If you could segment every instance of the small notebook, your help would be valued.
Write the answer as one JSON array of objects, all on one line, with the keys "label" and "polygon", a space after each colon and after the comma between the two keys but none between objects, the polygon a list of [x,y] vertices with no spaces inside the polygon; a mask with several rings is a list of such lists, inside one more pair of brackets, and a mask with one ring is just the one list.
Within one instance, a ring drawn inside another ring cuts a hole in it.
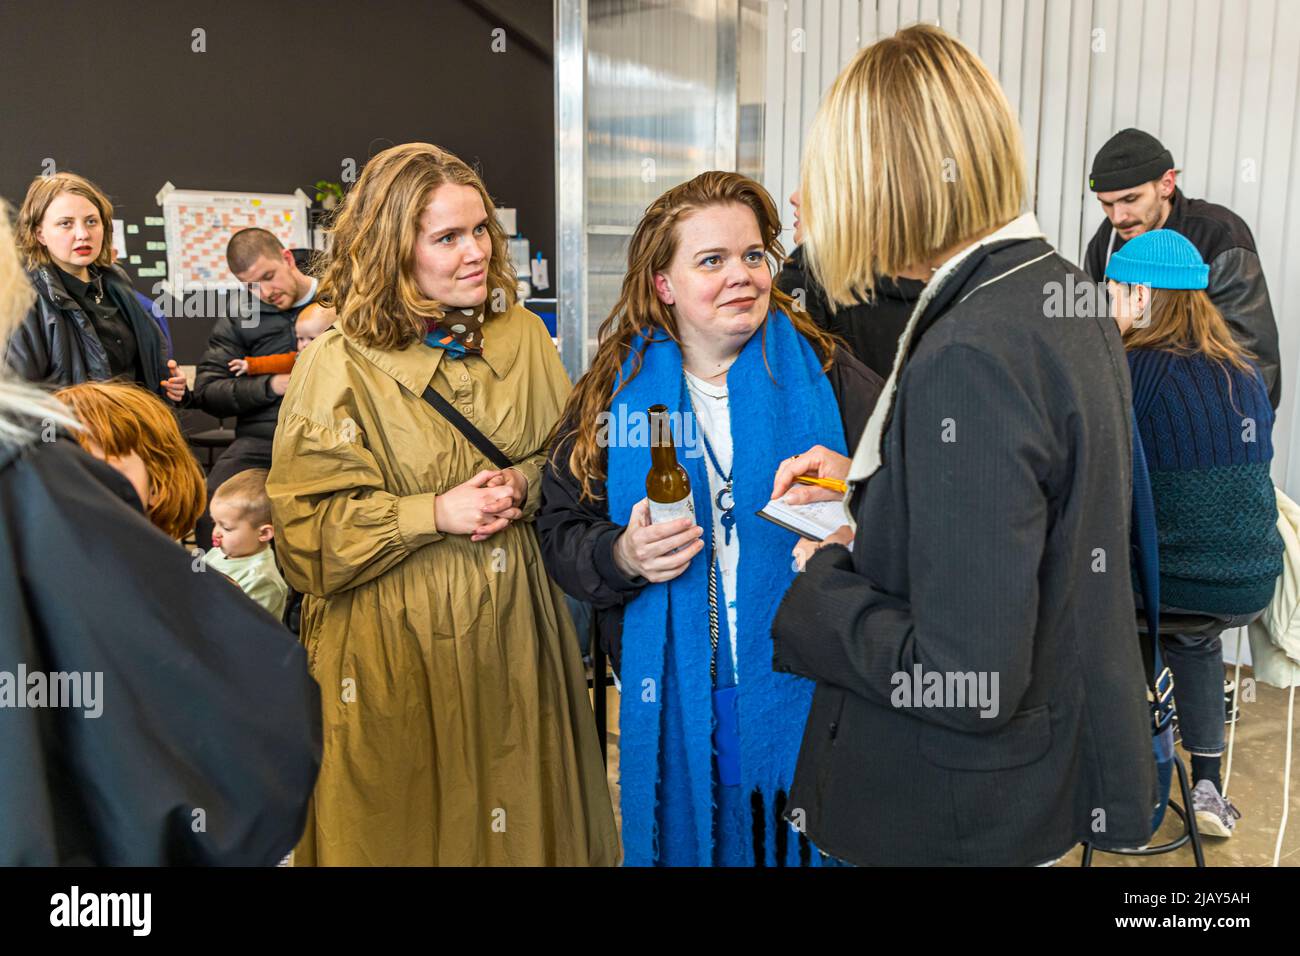
[{"label": "small notebook", "polygon": [[793,505],[776,498],[765,505],[758,515],[805,538],[821,541],[847,523],[843,503],[839,501],[822,501],[799,505]]}]

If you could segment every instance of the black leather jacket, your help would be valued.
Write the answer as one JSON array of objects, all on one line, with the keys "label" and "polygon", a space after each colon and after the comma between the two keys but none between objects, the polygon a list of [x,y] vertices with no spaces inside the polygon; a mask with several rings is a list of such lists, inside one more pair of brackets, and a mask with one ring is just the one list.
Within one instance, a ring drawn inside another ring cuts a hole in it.
[{"label": "black leather jacket", "polygon": [[[1264,275],[1253,237],[1246,223],[1228,208],[1201,200],[1188,198],[1176,188],[1170,213],[1163,227],[1180,233],[1193,242],[1210,269],[1208,295],[1215,306],[1221,311],[1237,342],[1253,354],[1267,386],[1271,405],[1277,410],[1281,399],[1282,375],[1278,332]],[[1095,281],[1102,282],[1109,257],[1126,243],[1114,231],[1109,220],[1103,220],[1086,250],[1084,268]]]},{"label": "black leather jacket", "polygon": [[[65,288],[55,267],[43,264],[28,272],[38,298],[6,346],[5,361],[16,374],[29,381],[57,388],[89,381],[103,381],[112,377],[107,354],[89,318]],[[147,380],[141,384],[165,400],[161,383],[168,376],[162,330],[136,298],[127,274],[116,264],[103,271],[103,287],[135,334],[141,367]]]}]

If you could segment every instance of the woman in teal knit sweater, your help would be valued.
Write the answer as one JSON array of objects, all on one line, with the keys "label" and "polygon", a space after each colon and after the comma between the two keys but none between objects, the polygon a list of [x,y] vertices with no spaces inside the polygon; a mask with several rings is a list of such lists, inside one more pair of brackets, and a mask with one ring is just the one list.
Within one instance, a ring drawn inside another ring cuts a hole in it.
[{"label": "woman in teal knit sweater", "polygon": [[1172,672],[1183,743],[1192,758],[1194,808],[1202,833],[1230,837],[1240,813],[1221,793],[1220,762],[1224,744],[1224,706],[1221,631],[1253,621],[1270,601],[1282,566],[1283,543],[1276,529],[1276,500],[1270,475],[1272,410],[1264,383],[1251,355],[1234,341],[1225,320],[1205,293],[1209,269],[1190,240],[1171,230],[1154,230],[1130,240],[1111,257],[1106,270],[1115,316],[1127,348],[1137,422],[1151,477],[1158,527],[1161,607],[1168,611],[1214,616],[1223,622],[1206,633],[1166,636],[1161,642]]}]

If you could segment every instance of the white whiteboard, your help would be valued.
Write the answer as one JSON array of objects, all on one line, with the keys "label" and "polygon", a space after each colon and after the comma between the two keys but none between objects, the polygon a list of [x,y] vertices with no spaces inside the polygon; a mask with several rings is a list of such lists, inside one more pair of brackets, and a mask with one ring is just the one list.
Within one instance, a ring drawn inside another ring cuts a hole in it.
[{"label": "white whiteboard", "polygon": [[308,198],[299,190],[292,194],[271,194],[177,189],[167,186],[158,195],[164,214],[169,288],[174,292],[193,289],[238,288],[241,284],[229,270],[224,254],[231,236],[241,228],[262,227],[275,235],[286,248],[308,248]]}]

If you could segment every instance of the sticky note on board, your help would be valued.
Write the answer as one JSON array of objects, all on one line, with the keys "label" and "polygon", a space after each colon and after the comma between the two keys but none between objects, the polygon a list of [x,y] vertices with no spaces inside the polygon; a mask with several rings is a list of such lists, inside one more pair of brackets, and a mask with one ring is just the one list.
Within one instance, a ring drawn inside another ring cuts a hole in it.
[{"label": "sticky note on board", "polygon": [[167,247],[167,243],[164,241],[148,241],[145,248],[149,251],[165,251]]},{"label": "sticky note on board", "polygon": [[139,225],[133,223],[131,224],[127,224],[126,229],[127,234],[139,234]]},{"label": "sticky note on board", "polygon": [[261,200],[257,199],[252,199],[251,202],[254,207],[257,207],[261,205]]},{"label": "sticky note on board", "polygon": [[549,286],[549,278],[548,261],[540,256],[529,261],[530,265],[531,275],[534,287],[539,290],[546,290]]},{"label": "sticky note on board", "polygon": [[146,216],[144,225],[149,226],[165,226],[165,220],[163,217],[151,216]]},{"label": "sticky note on board", "polygon": [[137,265],[141,263],[141,255],[129,255],[129,263],[132,264],[137,264]]}]

